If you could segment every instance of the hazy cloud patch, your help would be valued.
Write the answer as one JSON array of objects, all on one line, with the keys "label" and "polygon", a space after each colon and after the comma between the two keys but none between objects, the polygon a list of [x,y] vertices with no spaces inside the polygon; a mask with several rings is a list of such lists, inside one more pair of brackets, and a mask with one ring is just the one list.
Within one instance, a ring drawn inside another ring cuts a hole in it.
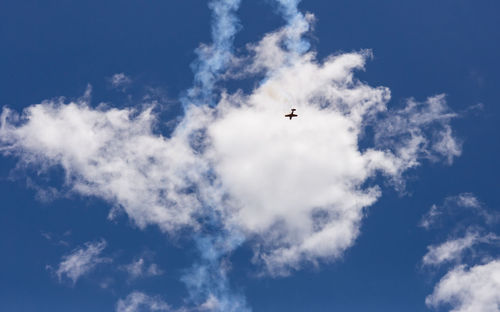
[{"label": "hazy cloud patch", "polygon": [[144,258],[140,258],[127,265],[122,266],[122,269],[127,272],[130,278],[133,279],[149,277],[158,276],[163,274],[163,272],[156,263],[148,263]]},{"label": "hazy cloud patch", "polygon": [[136,291],[131,293],[124,299],[120,299],[117,303],[116,308],[116,312],[130,312],[153,311],[162,311],[164,312],[173,311],[167,303],[162,300],[158,297],[153,297],[141,292]]},{"label": "hazy cloud patch", "polygon": [[448,262],[460,261],[463,254],[466,250],[473,248],[474,245],[482,243],[483,244],[488,244],[500,241],[500,237],[499,237],[493,233],[482,235],[475,231],[468,231],[464,237],[451,239],[441,244],[429,246],[427,254],[423,258],[423,265],[439,265]]},{"label": "hazy cloud patch", "polygon": [[[449,196],[445,198],[442,204],[438,205],[436,204],[432,205],[430,209],[422,218],[419,225],[426,229],[430,229],[439,225],[439,223],[443,220],[445,216],[453,216],[462,213],[470,213],[475,217],[479,217],[481,221],[489,225],[492,225],[500,220],[500,215],[497,213],[488,209],[480,202],[474,194],[465,192],[454,196]],[[478,220],[470,220],[475,222]]]},{"label": "hazy cloud patch", "polygon": [[127,89],[131,84],[132,83],[132,79],[128,76],[123,73],[117,73],[112,76],[109,80],[113,88],[120,89],[123,91]]},{"label": "hazy cloud patch", "polygon": [[55,272],[60,282],[65,277],[71,280],[74,285],[82,276],[83,276],[91,272],[98,265],[104,263],[108,263],[112,261],[110,258],[101,257],[100,255],[106,246],[106,242],[103,240],[96,242],[86,242],[83,247],[78,248],[63,257],[61,262],[55,271]]}]

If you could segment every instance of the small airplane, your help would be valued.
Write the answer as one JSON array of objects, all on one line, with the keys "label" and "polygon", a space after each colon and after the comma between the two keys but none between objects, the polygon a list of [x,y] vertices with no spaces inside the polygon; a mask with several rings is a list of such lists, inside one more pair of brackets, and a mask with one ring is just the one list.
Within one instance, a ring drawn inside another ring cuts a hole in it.
[{"label": "small airplane", "polygon": [[285,117],[289,117],[290,121],[293,117],[295,117],[299,116],[293,112],[297,110],[294,108],[293,109],[292,107],[291,112],[292,113],[285,115]]}]

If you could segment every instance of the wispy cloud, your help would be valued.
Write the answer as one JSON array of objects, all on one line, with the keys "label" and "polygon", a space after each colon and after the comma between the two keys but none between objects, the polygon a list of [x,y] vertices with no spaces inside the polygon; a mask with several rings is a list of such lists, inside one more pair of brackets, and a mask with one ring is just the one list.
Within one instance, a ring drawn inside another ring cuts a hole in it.
[{"label": "wispy cloud", "polygon": [[420,157],[427,158],[433,160],[445,159],[450,165],[454,158],[460,156],[461,152],[461,144],[452,134],[450,123],[451,119],[457,117],[457,114],[453,113],[446,103],[444,94],[440,94],[429,98],[424,102],[419,102],[414,99],[408,99],[405,107],[401,109],[395,109],[385,120],[376,122],[375,126],[376,130],[375,139],[376,144],[380,147],[385,147],[391,149],[410,166],[416,165],[415,160]]},{"label": "wispy cloud", "polygon": [[[462,312],[483,311],[498,311],[500,300],[500,263],[494,247],[498,246],[500,242],[500,236],[492,232],[487,233],[484,229],[489,227],[496,230],[490,226],[499,219],[497,215],[492,213],[471,193],[462,193],[456,196],[446,197],[442,205],[433,205],[430,210],[421,221],[421,226],[428,230],[436,224],[441,219],[453,217],[452,221],[453,226],[444,228],[452,233],[449,239],[441,244],[429,246],[427,252],[422,261],[424,266],[434,267],[447,265],[451,268],[445,276],[437,283],[432,294],[426,298],[426,304],[430,307],[438,309],[441,305],[451,306],[452,311]],[[465,231],[464,235],[458,237],[457,233]]]},{"label": "wispy cloud", "polygon": [[130,278],[133,279],[148,277],[158,276],[163,274],[163,272],[156,263],[151,263],[147,264],[144,258],[140,258],[131,263],[122,267],[122,269],[128,273]]},{"label": "wispy cloud", "polygon": [[116,308],[116,312],[129,312],[152,311],[161,311],[165,312],[172,311],[169,305],[158,297],[152,297],[141,292],[136,291],[131,293],[124,299],[120,299],[117,303]]},{"label": "wispy cloud", "polygon": [[109,77],[110,84],[111,82],[112,87],[119,89],[124,90],[132,83],[132,79],[123,73],[115,73],[110,79]]},{"label": "wispy cloud", "polygon": [[88,242],[82,247],[76,249],[63,257],[61,262],[55,272],[61,282],[64,276],[65,277],[71,280],[75,284],[81,277],[90,272],[99,264],[113,261],[109,258],[100,257],[100,255],[106,246],[106,242],[102,240],[98,242]]},{"label": "wispy cloud", "polygon": [[63,235],[56,235],[56,234],[44,231],[41,231],[41,235],[48,241],[56,245],[70,246],[68,245],[70,245],[67,239],[71,234],[71,231],[67,230]]},{"label": "wispy cloud", "polygon": [[499,214],[488,210],[477,198],[473,193],[462,193],[455,196],[449,196],[444,199],[443,203],[439,205],[435,204],[431,206],[430,210],[423,216],[420,222],[420,226],[426,229],[429,229],[436,225],[445,216],[455,215],[462,211],[469,211],[475,216],[479,217],[488,224],[493,224],[500,220],[500,216]]},{"label": "wispy cloud", "polygon": [[455,197],[449,197],[448,200],[455,201],[456,204],[461,207],[470,208],[480,208],[481,206],[480,202],[479,201],[473,194],[469,193],[462,193]]},{"label": "wispy cloud", "polygon": [[496,236],[493,232],[486,235],[481,235],[477,232],[473,231],[468,231],[464,237],[452,239],[438,245],[429,246],[427,254],[423,258],[423,265],[439,265],[446,262],[459,261],[465,251],[472,248],[475,245],[480,243],[487,244],[500,241],[500,237]]}]

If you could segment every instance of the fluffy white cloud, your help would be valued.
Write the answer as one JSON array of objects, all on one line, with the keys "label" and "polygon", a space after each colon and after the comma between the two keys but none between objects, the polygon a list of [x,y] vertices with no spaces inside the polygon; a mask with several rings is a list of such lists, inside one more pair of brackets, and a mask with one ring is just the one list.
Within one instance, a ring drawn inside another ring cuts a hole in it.
[{"label": "fluffy white cloud", "polygon": [[[230,219],[250,236],[255,235],[259,244],[257,259],[263,260],[271,274],[286,274],[290,268],[298,268],[304,260],[314,262],[318,259],[335,259],[356,240],[364,209],[372,204],[381,195],[378,186],[362,187],[379,172],[399,180],[404,170],[418,165],[418,157],[430,155],[434,151],[431,144],[426,144],[429,127],[431,137],[445,129],[453,115],[448,111],[443,96],[433,97],[422,103],[411,100],[406,108],[396,112],[390,112],[380,119],[380,113],[385,111],[390,97],[389,89],[382,87],[373,88],[352,78],[354,71],[362,69],[370,54],[366,52],[344,54],[328,58],[323,62],[316,61],[313,53],[298,56],[284,53],[279,44],[283,39],[284,33],[278,32],[265,37],[260,45],[253,49],[256,54],[250,70],[254,73],[258,67],[264,67],[270,77],[248,96],[226,96],[217,107],[217,118],[206,127],[210,141],[210,156],[219,181],[230,198],[232,209]],[[382,148],[359,149],[358,142],[365,126],[372,122],[377,125],[377,145]],[[292,107],[296,108],[299,117],[291,121],[283,118],[283,114]],[[399,128],[393,125],[396,118],[399,122]],[[394,126],[378,128],[379,124]]]},{"label": "fluffy white cloud", "polygon": [[475,244],[482,243],[490,243],[494,241],[498,241],[500,238],[492,233],[482,236],[477,232],[467,232],[465,237],[449,240],[439,245],[429,246],[427,254],[423,258],[423,265],[438,265],[442,263],[457,260],[459,260],[463,253],[468,249],[472,248]]},{"label": "fluffy white cloud", "polygon": [[172,311],[169,305],[162,300],[158,298],[149,296],[141,292],[131,292],[125,299],[120,299],[117,303],[116,308],[116,312],[129,312],[152,311]]},{"label": "fluffy white cloud", "polygon": [[63,256],[62,260],[55,272],[59,279],[61,281],[64,276],[72,280],[75,284],[79,278],[90,272],[99,264],[112,261],[108,258],[100,257],[100,255],[106,246],[106,242],[103,240],[94,243],[89,242],[83,247],[73,250],[70,254]]},{"label": "fluffy white cloud", "polygon": [[[255,242],[256,261],[263,263],[270,274],[285,274],[305,263],[338,258],[355,240],[359,233],[364,210],[375,202],[382,192],[373,180],[379,173],[401,183],[404,171],[420,164],[418,159],[442,157],[449,161],[459,154],[459,143],[452,137],[449,122],[454,116],[447,107],[443,95],[432,97],[421,103],[411,99],[402,110],[387,111],[390,89],[383,87],[372,87],[354,78],[354,71],[363,69],[367,58],[371,56],[369,51],[341,54],[318,61],[313,53],[300,54],[283,49],[283,42],[294,37],[285,29],[268,35],[259,44],[252,46],[253,58],[242,62],[244,75],[264,71],[268,78],[249,94],[224,94],[216,107],[188,105],[183,120],[168,139],[154,132],[155,118],[150,109],[140,112],[129,109],[92,109],[86,101],[67,103],[49,101],[26,108],[21,117],[7,110],[3,111],[0,132],[3,153],[18,155],[26,164],[46,166],[61,165],[66,173],[66,183],[74,192],[101,197],[118,206],[141,228],[152,223],[171,233],[183,227],[198,228],[197,220],[208,211],[218,210],[226,228],[236,230]],[[376,129],[375,146],[360,149],[359,141],[367,124]],[[292,107],[296,108],[299,117],[289,121],[282,116]],[[310,15],[302,20],[313,20]]]},{"label": "fluffy white cloud", "polygon": [[448,304],[452,306],[452,312],[496,312],[500,311],[500,260],[495,260],[485,264],[479,265],[468,268],[462,265],[455,268],[449,272],[443,277],[435,288],[433,294],[426,298],[426,304],[430,307],[436,308],[444,304]]},{"label": "fluffy white cloud", "polygon": [[[352,244],[358,233],[358,224],[362,217],[362,209],[372,204],[380,194],[377,187],[362,189],[361,185],[380,168],[396,173],[399,167],[390,156],[381,151],[369,150],[363,153],[358,150],[357,142],[363,114],[380,109],[390,94],[386,88],[372,88],[351,82],[350,71],[364,64],[364,56],[360,54],[349,54],[332,58],[322,65],[313,63],[307,55],[292,67],[283,68],[282,72],[264,83],[247,98],[229,98],[220,103],[217,109],[220,117],[208,126],[215,171],[236,209],[230,218],[251,235],[265,237],[266,244],[260,255],[274,274],[282,267],[298,265],[303,258],[313,260],[319,257],[336,257]],[[298,118],[291,121],[282,117],[291,106],[297,108]]]},{"label": "fluffy white cloud", "polygon": [[149,109],[138,113],[130,109],[92,109],[84,102],[73,102],[66,104],[61,102],[48,101],[26,108],[22,117],[23,123],[17,127],[9,122],[19,119],[6,108],[3,113],[0,134],[4,153],[15,153],[27,164],[36,164],[43,167],[60,165],[65,171],[67,185],[72,191],[87,195],[99,196],[122,207],[140,228],[151,223],[159,225],[162,230],[172,230],[192,223],[191,213],[200,206],[196,196],[187,190],[193,184],[188,180],[200,176],[194,153],[180,127],[171,140],[153,133],[154,117]]}]

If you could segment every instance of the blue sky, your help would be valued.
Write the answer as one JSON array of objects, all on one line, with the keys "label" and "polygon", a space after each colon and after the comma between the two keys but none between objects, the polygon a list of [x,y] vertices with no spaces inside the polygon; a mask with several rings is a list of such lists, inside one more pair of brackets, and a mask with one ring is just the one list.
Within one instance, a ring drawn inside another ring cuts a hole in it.
[{"label": "blue sky", "polygon": [[[3,1],[0,5],[0,72],[2,117],[0,135],[0,180],[1,204],[0,311],[451,311],[500,311],[500,283],[492,277],[500,274],[497,188],[500,112],[497,105],[500,40],[499,4],[494,1],[357,1],[283,0],[201,1]],[[300,117],[291,121],[282,119],[293,105]],[[210,8],[228,6],[217,15]],[[213,85],[200,78],[208,72]],[[223,25],[212,33],[211,25]]]}]

